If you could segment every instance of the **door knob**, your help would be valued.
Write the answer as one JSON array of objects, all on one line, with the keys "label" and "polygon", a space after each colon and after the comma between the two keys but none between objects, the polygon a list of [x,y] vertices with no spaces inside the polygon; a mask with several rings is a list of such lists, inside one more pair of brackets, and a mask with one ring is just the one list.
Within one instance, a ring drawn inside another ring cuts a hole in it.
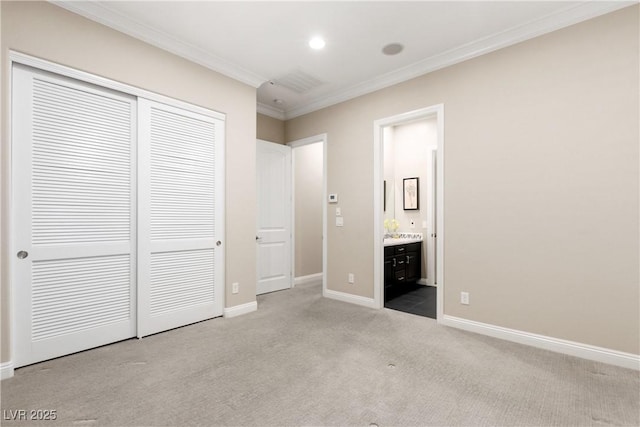
[{"label": "door knob", "polygon": [[222,242],[221,241],[217,241],[216,244],[217,246],[221,246]]},{"label": "door knob", "polygon": [[17,257],[20,259],[24,259],[28,257],[28,252],[26,251],[20,251],[17,253]]}]

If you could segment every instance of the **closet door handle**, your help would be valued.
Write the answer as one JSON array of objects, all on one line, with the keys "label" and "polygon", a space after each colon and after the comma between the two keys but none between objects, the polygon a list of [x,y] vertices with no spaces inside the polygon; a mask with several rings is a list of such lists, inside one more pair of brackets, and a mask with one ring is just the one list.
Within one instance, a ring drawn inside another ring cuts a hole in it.
[{"label": "closet door handle", "polygon": [[408,265],[410,262],[410,258],[407,254],[406,259],[406,264]]},{"label": "closet door handle", "polygon": [[22,250],[17,253],[17,258],[22,259],[23,259],[27,258],[29,254],[28,253],[27,251],[22,251]]},{"label": "closet door handle", "polygon": [[396,267],[396,258],[393,258],[393,265],[391,266]]}]

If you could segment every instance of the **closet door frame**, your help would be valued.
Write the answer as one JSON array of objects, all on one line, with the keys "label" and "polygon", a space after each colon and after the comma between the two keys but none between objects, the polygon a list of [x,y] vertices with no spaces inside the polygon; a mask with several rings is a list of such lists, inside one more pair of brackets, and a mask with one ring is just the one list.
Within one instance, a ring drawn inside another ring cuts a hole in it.
[{"label": "closet door frame", "polygon": [[[154,101],[221,120],[225,126],[226,114],[198,106],[136,87],[29,55],[12,50],[8,51],[8,81],[12,82],[14,65],[20,64],[80,81],[120,92],[137,97]],[[7,228],[2,237],[3,252],[8,262],[4,265],[9,282],[8,309],[9,314],[10,350],[10,361],[2,365],[2,378],[13,376],[14,363],[16,355],[16,344],[17,322],[16,309],[17,305],[16,296],[16,290],[17,282],[11,256],[17,249],[12,229],[15,222],[15,216],[14,200],[18,196],[13,178],[13,164],[9,160],[6,164],[6,174],[7,180],[4,188],[8,202],[7,213]],[[219,173],[220,181],[220,190],[218,203],[219,207],[220,217],[215,219],[220,223],[222,232],[217,239],[225,243],[225,226],[226,208],[225,157],[226,131],[224,131]],[[12,127],[13,115],[11,109],[12,89],[10,84],[5,89],[10,99],[6,124],[9,137],[9,142],[6,147],[6,157],[11,160],[13,150]],[[225,247],[223,243],[221,253],[220,267],[221,271],[220,296],[221,301],[225,300],[226,279],[225,264]]]}]

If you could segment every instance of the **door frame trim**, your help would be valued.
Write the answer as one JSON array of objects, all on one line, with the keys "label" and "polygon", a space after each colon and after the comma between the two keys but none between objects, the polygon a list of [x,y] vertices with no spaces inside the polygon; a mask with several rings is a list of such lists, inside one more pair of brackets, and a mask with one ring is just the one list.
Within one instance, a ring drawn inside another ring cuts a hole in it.
[{"label": "door frame trim", "polygon": [[384,304],[382,281],[384,277],[383,215],[382,196],[384,163],[383,127],[402,124],[419,119],[428,119],[436,117],[437,129],[436,214],[436,260],[437,304],[437,319],[439,323],[443,320],[444,310],[444,172],[444,103],[431,106],[376,120],[373,124],[374,139],[373,143],[374,167],[373,197],[374,241],[374,306],[381,309]]},{"label": "door frame trim", "polygon": [[[327,224],[327,151],[328,134],[324,133],[312,136],[285,143],[293,149],[297,148],[315,143],[322,143],[323,159],[322,174],[323,172],[322,193],[322,273],[322,295],[326,297],[327,289]],[[293,222],[292,233],[292,274],[295,284],[295,178],[295,156],[292,155],[292,167],[291,171],[292,175],[292,218]]]}]

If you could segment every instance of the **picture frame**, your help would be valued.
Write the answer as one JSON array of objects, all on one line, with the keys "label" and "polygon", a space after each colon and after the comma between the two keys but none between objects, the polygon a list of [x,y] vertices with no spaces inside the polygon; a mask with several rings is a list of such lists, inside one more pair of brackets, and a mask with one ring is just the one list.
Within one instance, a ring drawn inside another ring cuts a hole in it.
[{"label": "picture frame", "polygon": [[419,177],[414,177],[410,178],[403,178],[403,210],[419,210]]}]

